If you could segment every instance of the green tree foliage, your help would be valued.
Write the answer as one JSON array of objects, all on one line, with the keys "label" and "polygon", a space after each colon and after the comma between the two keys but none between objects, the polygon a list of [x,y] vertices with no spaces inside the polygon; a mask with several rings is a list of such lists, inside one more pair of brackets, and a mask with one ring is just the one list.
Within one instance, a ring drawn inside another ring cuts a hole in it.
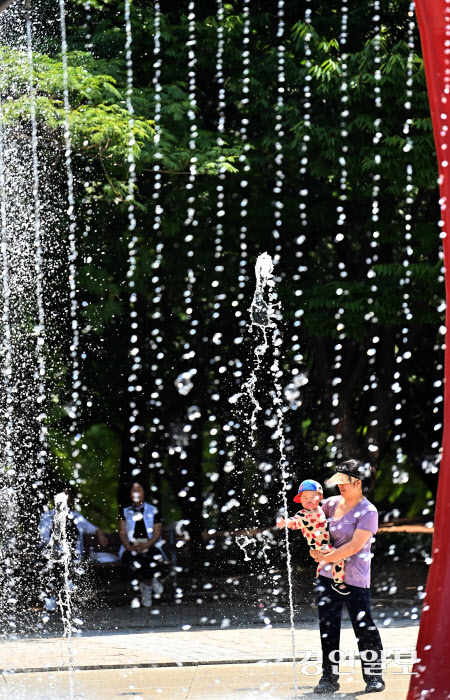
[{"label": "green tree foliage", "polygon": [[[217,31],[214,2],[196,2],[196,178],[192,190],[187,189],[192,154],[189,111],[187,3],[162,1],[161,54],[153,57],[154,11],[152,2],[132,4],[134,107],[132,134],[126,104],[123,3],[116,0],[94,0],[88,12],[78,1],[68,5],[70,121],[77,187],[78,279],[82,333],[82,391],[81,491],[101,524],[112,527],[116,511],[113,493],[118,484],[122,503],[134,464],[130,463],[128,378],[131,374],[130,337],[136,331],[143,365],[134,383],[142,387],[137,404],[140,426],[137,465],[145,472],[168,518],[184,518],[193,537],[206,527],[228,528],[272,523],[281,504],[279,454],[269,361],[262,365],[258,395],[262,405],[254,447],[249,446],[249,406],[234,409],[227,401],[250,375],[256,338],[245,328],[254,287],[253,266],[258,254],[266,250],[276,259],[277,293],[282,309],[283,387],[300,371],[309,378],[294,406],[286,402],[284,418],[290,488],[309,475],[323,480],[336,458],[355,456],[372,461],[378,469],[377,503],[387,511],[397,508],[404,514],[418,514],[435,494],[440,415],[441,338],[443,283],[439,250],[436,166],[423,67],[416,30],[410,112],[405,109],[406,94],[408,1],[382,2],[380,59],[377,65],[371,3],[360,0],[348,9],[346,136],[342,136],[340,2],[313,2],[311,23],[305,23],[306,2],[287,0],[285,8],[284,60],[285,88],[281,120],[276,120],[278,47],[276,3],[262,0],[251,7],[247,67],[242,61],[244,19],[240,3],[224,3],[225,132],[218,132]],[[61,59],[54,24],[40,35],[34,58],[38,113],[42,158],[56,162],[58,195],[64,200],[64,153]],[[48,302],[60,324],[48,348],[55,365],[53,409],[49,421],[56,467],[70,475],[73,464],[66,410],[70,388],[66,294],[61,274],[58,298]],[[2,47],[3,92],[8,95],[5,117],[9,125],[29,120],[26,63],[20,48]],[[127,224],[128,153],[131,136],[136,170],[134,201],[137,224],[135,299],[131,303],[127,283]],[[347,146],[344,242],[336,243],[343,146]],[[155,144],[155,69],[160,69],[161,140]],[[178,374],[196,368],[192,390],[184,397],[174,386]],[[409,259],[409,317],[405,319],[405,258]],[[372,209],[373,185],[378,186],[379,218],[375,225]],[[409,118],[413,148],[408,152],[403,123]],[[196,226],[184,224],[194,196]],[[405,242],[405,214],[411,217],[412,239]],[[413,188],[406,192],[406,166],[412,166]],[[374,87],[381,88],[382,106],[374,107]],[[218,194],[222,195],[224,217],[217,218]],[[372,246],[374,227],[380,233],[376,250]],[[45,2],[34,11],[50,16]],[[56,235],[66,238],[63,218]],[[396,449],[400,444],[403,456],[397,464]],[[282,226],[274,226],[277,206]],[[138,327],[130,329],[130,310]],[[305,100],[306,83],[312,96]]]}]

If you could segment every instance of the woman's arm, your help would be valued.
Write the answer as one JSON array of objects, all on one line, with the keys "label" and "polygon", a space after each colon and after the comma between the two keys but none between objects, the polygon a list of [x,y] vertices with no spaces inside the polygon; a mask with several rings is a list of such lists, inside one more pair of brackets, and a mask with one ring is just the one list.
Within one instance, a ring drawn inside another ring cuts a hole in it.
[{"label": "woman's arm", "polygon": [[315,561],[322,564],[331,564],[347,558],[361,550],[362,548],[373,535],[373,532],[360,529],[356,529],[351,541],[325,554],[319,550],[310,549],[310,554]]},{"label": "woman's arm", "polygon": [[74,513],[74,521],[80,533],[96,534],[98,539],[99,543],[102,547],[106,547],[108,543],[108,538],[104,532],[99,528],[95,525],[90,522],[83,516],[79,513]]},{"label": "woman's arm", "polygon": [[99,528],[97,528],[96,531],[95,530],[100,545],[105,548],[108,544],[109,541],[107,535]]},{"label": "woman's arm", "polygon": [[132,547],[129,541],[126,528],[126,521],[122,519],[119,519],[119,532],[120,540],[122,544],[127,551],[131,551]]},{"label": "woman's arm", "polygon": [[141,543],[137,543],[133,546],[133,550],[138,552],[142,552],[152,547],[158,541],[161,536],[162,530],[162,522],[154,523],[152,537],[146,542]]}]

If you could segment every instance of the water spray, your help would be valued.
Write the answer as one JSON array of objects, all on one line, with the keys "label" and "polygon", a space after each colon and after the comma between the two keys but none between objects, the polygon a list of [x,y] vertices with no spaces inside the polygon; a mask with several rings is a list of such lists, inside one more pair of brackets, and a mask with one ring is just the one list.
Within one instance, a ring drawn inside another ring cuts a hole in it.
[{"label": "water spray", "polygon": [[68,663],[69,673],[70,695],[71,700],[74,698],[74,672],[72,638],[72,603],[71,598],[73,585],[70,579],[70,571],[72,560],[72,553],[69,541],[67,535],[67,520],[69,515],[68,498],[67,494],[63,492],[55,495],[55,507],[52,532],[49,545],[51,561],[55,564],[63,565],[63,585],[58,594],[58,604],[60,608],[64,629],[64,635],[67,639],[68,651]]},{"label": "water spray", "polygon": [[[258,376],[262,361],[269,347],[269,342],[274,350],[274,359],[270,369],[274,386],[273,399],[277,420],[275,436],[278,442],[282,489],[281,493],[284,512],[287,516],[288,511],[287,496],[289,474],[287,470],[287,461],[285,451],[285,439],[283,427],[283,390],[280,380],[282,375],[279,362],[282,339],[276,321],[279,316],[280,304],[275,301],[276,296],[274,292],[275,282],[273,276],[274,262],[268,253],[262,253],[258,257],[255,267],[256,285],[252,302],[249,310],[251,321],[249,329],[252,333],[255,329],[262,337],[262,341],[255,349],[255,363],[249,379],[243,385],[243,391],[229,399],[230,403],[235,403],[245,394],[249,397],[253,405],[253,409],[250,421],[251,425],[251,442],[255,446],[255,439],[257,414],[262,408],[255,394]],[[295,635],[292,578],[292,567],[288,528],[285,528],[285,534],[289,596],[290,621],[292,645],[293,667],[295,698],[297,695],[297,684],[295,658]],[[244,536],[244,541],[240,543],[237,537],[236,542],[245,553],[246,561],[247,557],[245,549],[251,543],[252,539]]]}]

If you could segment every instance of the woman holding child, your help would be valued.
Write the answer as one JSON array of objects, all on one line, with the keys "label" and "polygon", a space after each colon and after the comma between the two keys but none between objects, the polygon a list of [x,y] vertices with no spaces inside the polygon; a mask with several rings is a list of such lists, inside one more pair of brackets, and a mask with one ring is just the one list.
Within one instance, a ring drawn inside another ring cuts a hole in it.
[{"label": "woman holding child", "polygon": [[370,581],[371,543],[378,528],[378,512],[374,505],[363,495],[373,484],[375,473],[374,468],[352,458],[338,466],[335,474],[326,482],[326,486],[338,486],[341,495],[328,498],[319,505],[322,495],[322,487],[311,479],[301,484],[296,500],[304,506],[294,518],[278,521],[277,526],[301,529],[311,546],[311,537],[315,537],[310,553],[319,566],[316,582],[316,592],[323,659],[323,676],[313,692],[319,695],[339,691],[339,651],[342,607],[346,605],[356,637],[361,657],[362,669],[367,693],[381,692],[385,686],[381,673],[381,653],[383,648],[379,632],[372,618],[370,602]]}]

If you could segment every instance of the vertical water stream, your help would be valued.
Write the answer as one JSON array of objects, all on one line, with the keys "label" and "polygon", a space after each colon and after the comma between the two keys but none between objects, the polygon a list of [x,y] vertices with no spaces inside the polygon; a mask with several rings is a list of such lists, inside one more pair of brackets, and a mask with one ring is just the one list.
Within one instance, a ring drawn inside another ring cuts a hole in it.
[{"label": "vertical water stream", "polygon": [[45,412],[45,380],[46,374],[44,348],[45,342],[45,318],[43,294],[43,255],[41,229],[41,209],[38,152],[38,142],[36,112],[36,101],[34,83],[34,69],[32,39],[32,27],[30,11],[28,6],[26,20],[28,72],[28,91],[32,131],[31,136],[32,169],[33,183],[35,270],[35,291],[38,315],[38,323],[33,330],[36,336],[37,380],[37,396],[36,400],[38,405],[37,418],[39,426],[39,441],[40,445],[38,457],[38,464],[35,483],[39,486],[42,482],[43,471],[46,463],[48,450],[47,441],[47,429],[44,423],[47,416]]},{"label": "vertical water stream", "polygon": [[5,576],[0,599],[0,614],[2,618],[6,618],[10,631],[14,632],[16,624],[16,599],[14,594],[15,584],[14,572],[16,563],[16,551],[17,511],[12,437],[13,429],[13,400],[11,388],[12,370],[11,328],[10,321],[10,285],[9,264],[7,252],[8,248],[8,239],[6,205],[4,149],[3,114],[2,95],[0,92],[0,207],[1,241],[2,289],[2,377],[5,396],[4,415],[4,448],[2,452],[3,462],[0,495],[0,513],[2,517],[3,539],[0,555],[1,565]]},{"label": "vertical water stream", "polygon": [[[273,272],[274,266],[272,258],[265,252],[258,256],[255,267],[256,285],[252,302],[249,310],[251,320],[250,331],[256,330],[259,342],[255,349],[255,359],[249,379],[243,384],[241,392],[231,397],[230,402],[235,403],[244,395],[248,396],[253,407],[250,419],[252,445],[256,445],[257,415],[263,409],[256,394],[258,375],[264,356],[270,347],[273,351],[273,362],[270,368],[271,379],[273,388],[268,393],[272,398],[275,409],[277,422],[275,436],[277,440],[279,452],[279,464],[282,486],[281,493],[283,508],[287,518],[288,511],[287,496],[288,487],[287,482],[288,475],[285,448],[285,437],[283,427],[283,393],[280,381],[281,376],[280,363],[282,337],[276,322],[280,311],[280,304],[275,301]],[[292,576],[292,567],[288,528],[284,528],[286,549],[289,603],[295,697],[297,696],[296,656],[295,651],[295,633]],[[238,546],[244,550],[250,542],[246,537]]]},{"label": "vertical water stream", "polygon": [[[65,152],[65,164],[67,180],[67,192],[68,206],[67,213],[69,220],[69,253],[68,257],[69,267],[70,313],[72,332],[72,339],[70,350],[72,365],[72,403],[69,410],[69,415],[71,419],[72,444],[73,448],[72,456],[76,459],[79,453],[77,444],[81,437],[78,432],[78,414],[81,401],[79,391],[81,385],[79,357],[79,335],[76,263],[77,259],[75,202],[73,169],[72,164],[72,145],[70,127],[69,76],[67,55],[68,49],[66,31],[65,0],[59,0],[61,37],[61,50],[63,73],[64,134]],[[74,474],[75,482],[79,480],[80,463],[76,461],[74,465]]]},{"label": "vertical water stream", "polygon": [[49,546],[52,560],[56,566],[62,567],[63,584],[59,591],[58,598],[58,602],[64,627],[64,635],[67,639],[69,680],[70,699],[73,700],[74,696],[74,666],[72,636],[72,610],[71,597],[72,591],[71,572],[70,572],[73,554],[67,534],[67,519],[69,515],[68,498],[66,493],[60,493],[55,496],[54,518],[51,537]]}]

